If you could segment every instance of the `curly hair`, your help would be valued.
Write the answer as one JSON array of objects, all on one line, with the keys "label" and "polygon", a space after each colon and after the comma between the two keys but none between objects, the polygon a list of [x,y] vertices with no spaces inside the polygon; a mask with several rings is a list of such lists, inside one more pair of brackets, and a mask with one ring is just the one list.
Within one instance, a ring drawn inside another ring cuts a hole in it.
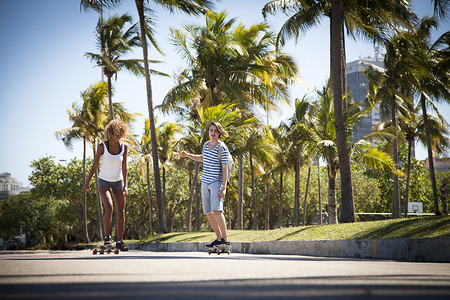
[{"label": "curly hair", "polygon": [[122,121],[118,120],[113,120],[108,123],[108,124],[105,129],[104,133],[107,140],[111,139],[113,136],[119,139],[119,140],[123,138],[127,135],[129,134],[130,130],[128,125]]}]

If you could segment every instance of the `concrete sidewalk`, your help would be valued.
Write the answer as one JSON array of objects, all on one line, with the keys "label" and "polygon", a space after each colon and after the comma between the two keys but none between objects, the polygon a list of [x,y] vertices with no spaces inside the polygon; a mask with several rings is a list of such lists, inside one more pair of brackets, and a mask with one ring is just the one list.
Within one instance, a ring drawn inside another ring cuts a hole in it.
[{"label": "concrete sidewalk", "polygon": [[[233,252],[255,254],[285,254],[315,256],[334,257],[375,258],[395,260],[423,262],[450,262],[450,238],[429,238],[397,239],[361,240],[329,240],[307,241],[278,241],[256,242],[231,242]],[[206,251],[204,242],[158,243],[138,243],[128,244],[129,249],[149,251],[191,252],[194,251]]]}]

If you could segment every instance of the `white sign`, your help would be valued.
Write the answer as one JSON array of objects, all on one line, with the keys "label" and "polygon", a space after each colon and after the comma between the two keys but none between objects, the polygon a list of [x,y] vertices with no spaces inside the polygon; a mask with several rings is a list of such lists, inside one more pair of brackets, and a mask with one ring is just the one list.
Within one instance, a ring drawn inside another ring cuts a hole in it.
[{"label": "white sign", "polygon": [[409,202],[408,205],[408,213],[423,213],[423,202]]}]

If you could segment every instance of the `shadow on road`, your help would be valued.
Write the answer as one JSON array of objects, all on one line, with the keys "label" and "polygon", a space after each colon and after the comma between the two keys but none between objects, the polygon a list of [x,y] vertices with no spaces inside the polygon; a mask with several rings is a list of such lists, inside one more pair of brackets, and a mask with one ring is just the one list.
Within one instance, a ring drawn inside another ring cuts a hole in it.
[{"label": "shadow on road", "polygon": [[[210,281],[156,282],[116,282],[112,283],[104,282],[97,283],[31,284],[0,284],[0,294],[2,299],[134,299],[272,299],[276,298],[289,299],[384,299],[449,299],[450,295],[449,276],[399,275],[393,276],[360,276],[287,278],[283,279],[265,279]],[[420,284],[413,284],[413,282],[420,282]],[[386,284],[387,280],[391,284]]]}]

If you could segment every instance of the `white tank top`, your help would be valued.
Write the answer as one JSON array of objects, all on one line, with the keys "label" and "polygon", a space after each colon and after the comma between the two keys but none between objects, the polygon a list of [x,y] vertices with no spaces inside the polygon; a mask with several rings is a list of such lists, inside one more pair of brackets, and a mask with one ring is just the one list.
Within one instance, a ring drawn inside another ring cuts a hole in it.
[{"label": "white tank top", "polygon": [[121,146],[121,151],[119,154],[115,155],[110,154],[104,142],[102,142],[104,148],[104,152],[101,158],[101,167],[99,177],[100,178],[106,181],[112,182],[116,182],[122,180],[123,180],[122,168],[123,156],[125,146],[123,143]]}]

